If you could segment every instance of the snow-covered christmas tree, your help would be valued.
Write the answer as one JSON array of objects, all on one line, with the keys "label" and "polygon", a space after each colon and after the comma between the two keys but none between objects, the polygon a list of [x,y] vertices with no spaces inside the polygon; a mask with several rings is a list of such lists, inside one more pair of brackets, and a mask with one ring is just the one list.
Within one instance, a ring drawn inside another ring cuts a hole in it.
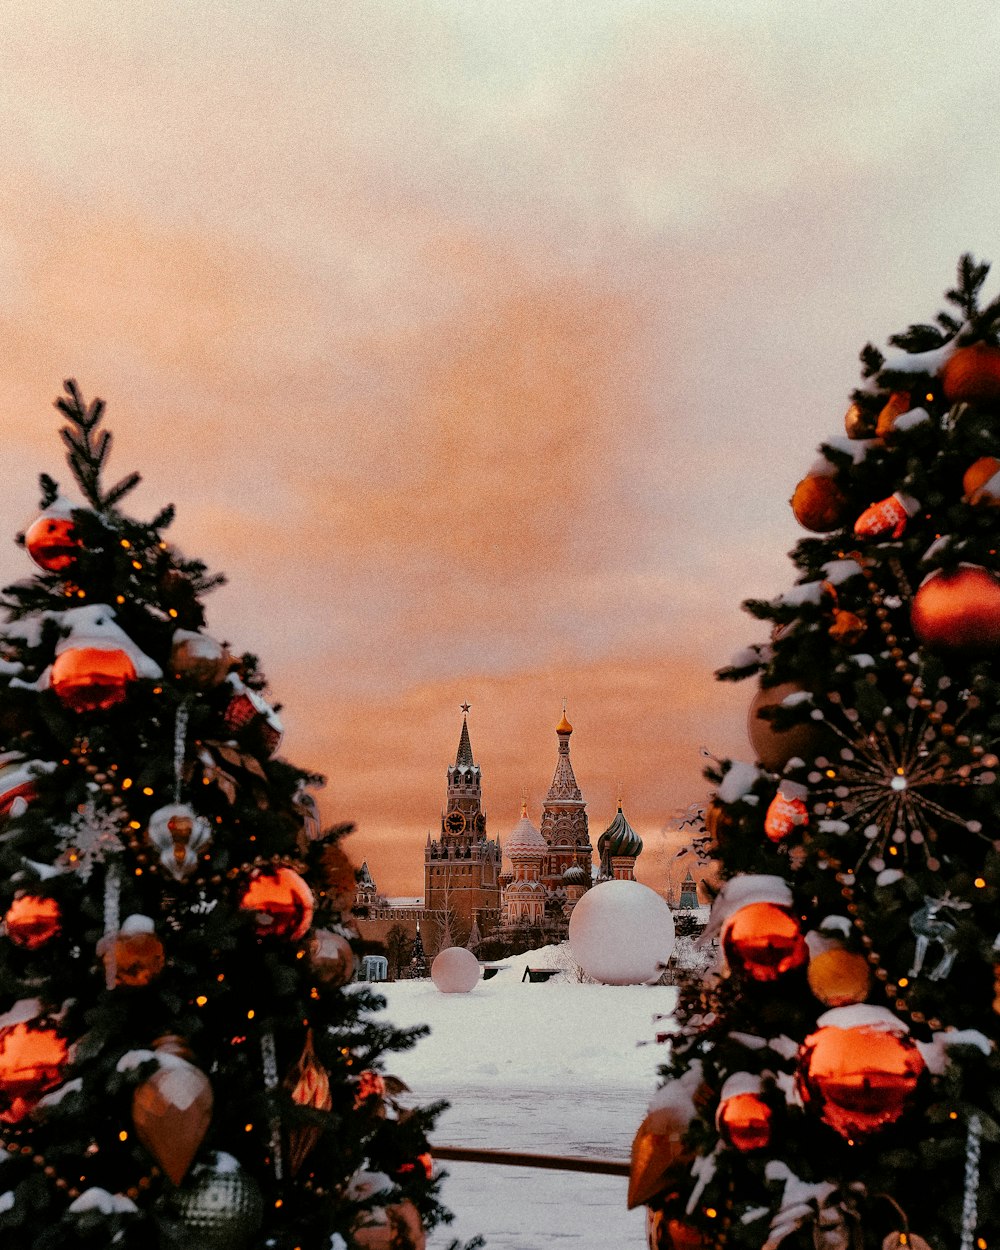
[{"label": "snow-covered christmas tree", "polygon": [[748,721],[755,762],[724,761],[709,774],[716,788],[706,819],[720,883],[708,932],[719,941],[723,966],[713,979],[684,986],[673,1056],[634,1145],[631,1201],[649,1203],[649,1244],[655,1248],[815,1246],[826,1250],[930,1244],[936,1250],[986,1250],[1000,1239],[1000,836],[1000,555],[1000,299],[979,307],[987,267],[964,257],[948,311],[893,338],[886,354],[869,345],[862,353],[863,379],[846,413],[846,435],[830,437],[791,500],[797,520],[811,533],[792,552],[798,582],[775,600],[744,605],[771,628],[770,640],[736,657],[722,679],[757,678]]},{"label": "snow-covered christmas tree", "polygon": [[73,382],[66,385],[63,434],[79,498],[74,503],[43,475],[42,513],[22,539],[39,572],[3,592],[8,621],[0,630],[0,1244],[6,1250],[109,1247],[307,1250],[424,1245],[424,1227],[441,1219],[426,1136],[436,1109],[401,1109],[398,1084],[382,1071],[385,1054],[412,1045],[421,1031],[397,1031],[374,1017],[381,1003],[362,985],[350,985],[356,962],[346,915],[353,897],[354,874],[337,842],[345,828],[321,829],[310,789],[322,781],[276,756],[282,730],[254,656],[236,656],[205,632],[201,596],[219,581],[164,541],[170,507],[146,524],[128,518],[119,507],[139,476],[105,487],[101,478],[110,447],[100,401],[86,406]]}]

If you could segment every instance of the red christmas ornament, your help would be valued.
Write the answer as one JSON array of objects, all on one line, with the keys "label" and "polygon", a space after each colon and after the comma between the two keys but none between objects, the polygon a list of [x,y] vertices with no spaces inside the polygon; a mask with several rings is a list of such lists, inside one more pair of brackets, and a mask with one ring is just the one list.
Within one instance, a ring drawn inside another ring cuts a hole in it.
[{"label": "red christmas ornament", "polygon": [[262,696],[231,677],[230,682],[236,690],[225,711],[224,720],[227,727],[235,733],[249,735],[258,739],[268,755],[273,755],[282,740],[282,727],[278,716]]},{"label": "red christmas ornament", "polygon": [[844,1028],[826,1025],[806,1039],[800,1051],[797,1081],[805,1102],[824,1122],[849,1141],[861,1139],[899,1120],[910,1104],[925,1064],[914,1042],[904,1034],[866,1025]]},{"label": "red christmas ornament", "polygon": [[874,538],[887,536],[893,539],[901,538],[909,519],[919,508],[919,503],[911,497],[897,492],[886,499],[872,505],[861,514],[855,523],[854,530],[855,535],[862,538]]},{"label": "red christmas ornament", "polygon": [[963,474],[963,490],[966,501],[973,506],[984,505],[1000,507],[1000,462],[993,456],[984,456],[976,460]]},{"label": "red christmas ornament", "polygon": [[1000,348],[983,343],[976,343],[956,350],[946,363],[940,375],[944,394],[949,403],[963,402],[990,402],[1000,400]]},{"label": "red christmas ornament", "polygon": [[647,1212],[646,1237],[649,1250],[706,1250],[711,1243],[707,1237],[697,1228],[677,1218],[670,1218],[664,1210],[651,1208]]},{"label": "red christmas ornament", "polygon": [[136,679],[136,670],[130,657],[122,650],[106,650],[90,647],[66,649],[57,656],[51,668],[50,679],[51,687],[62,703],[73,711],[81,713],[107,709],[125,699],[128,684]]},{"label": "red christmas ornament", "polygon": [[275,937],[290,941],[298,941],[308,930],[312,922],[314,907],[314,899],[310,888],[299,874],[286,867],[254,870],[240,904],[242,910],[256,913],[256,928],[259,937]]},{"label": "red christmas ornament", "polygon": [[735,1149],[743,1153],[765,1148],[770,1144],[772,1137],[773,1110],[761,1096],[751,1091],[732,1095],[724,1100],[719,1109],[718,1122],[723,1138]]},{"label": "red christmas ornament", "polygon": [[943,650],[978,652],[990,651],[1000,644],[1000,583],[981,566],[966,565],[951,573],[939,572],[929,577],[918,589],[911,608],[911,621],[914,633],[922,645]]},{"label": "red christmas ornament", "polygon": [[44,945],[61,932],[62,918],[60,906],[54,898],[20,892],[15,897],[3,920],[8,938],[17,945],[30,950],[34,950]]},{"label": "red christmas ornament", "polygon": [[32,560],[41,568],[50,572],[62,572],[75,562],[81,543],[76,537],[72,518],[65,516],[43,514],[35,520],[25,533],[25,547]]},{"label": "red christmas ornament", "polygon": [[14,1125],[26,1117],[43,1094],[61,1082],[63,1070],[68,1060],[67,1041],[59,1035],[54,1025],[41,1023],[35,1018],[0,1028],[0,1121]]},{"label": "red christmas ornament", "polygon": [[766,813],[764,827],[766,836],[773,842],[777,843],[782,841],[798,829],[804,829],[808,824],[808,812],[807,805],[801,797],[786,790],[779,789],[769,806]]},{"label": "red christmas ornament", "polygon": [[748,903],[735,912],[724,925],[722,936],[723,949],[730,964],[736,971],[757,982],[773,982],[808,962],[808,949],[796,919],[786,907],[766,902]]}]

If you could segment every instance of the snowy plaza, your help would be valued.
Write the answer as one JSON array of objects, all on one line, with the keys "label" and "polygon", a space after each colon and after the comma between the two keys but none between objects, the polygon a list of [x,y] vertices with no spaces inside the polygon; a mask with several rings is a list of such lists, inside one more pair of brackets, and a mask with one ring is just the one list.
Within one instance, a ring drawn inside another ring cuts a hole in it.
[{"label": "snowy plaza", "polygon": [[[410,1086],[415,1102],[446,1098],[452,1105],[439,1121],[434,1140],[445,1145],[627,1161],[631,1142],[657,1084],[656,1069],[666,1058],[666,1047],[653,1042],[675,1002],[675,989],[661,986],[606,986],[578,983],[565,946],[506,959],[502,971],[467,994],[441,994],[431,981],[401,981],[381,987],[388,1001],[386,1016],[396,1025],[430,1024],[432,1033],[410,1051],[394,1056],[393,1071]],[[502,1165],[447,1162],[443,1198],[456,1215],[455,1223],[432,1234],[428,1250],[440,1250],[455,1236],[467,1239],[480,1232],[491,1250],[540,1250],[544,1247],[598,1250],[644,1246],[645,1209],[626,1211],[627,1178]],[[568,970],[544,984],[521,980],[525,965],[557,966],[561,961]]]}]

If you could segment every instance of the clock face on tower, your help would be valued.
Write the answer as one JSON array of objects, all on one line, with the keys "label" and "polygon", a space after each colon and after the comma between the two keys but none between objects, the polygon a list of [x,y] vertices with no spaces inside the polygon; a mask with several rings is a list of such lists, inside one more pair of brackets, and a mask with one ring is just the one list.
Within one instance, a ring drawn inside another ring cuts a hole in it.
[{"label": "clock face on tower", "polygon": [[465,815],[461,812],[456,810],[449,813],[445,820],[445,825],[449,832],[453,834],[459,834],[466,828],[466,820]]}]

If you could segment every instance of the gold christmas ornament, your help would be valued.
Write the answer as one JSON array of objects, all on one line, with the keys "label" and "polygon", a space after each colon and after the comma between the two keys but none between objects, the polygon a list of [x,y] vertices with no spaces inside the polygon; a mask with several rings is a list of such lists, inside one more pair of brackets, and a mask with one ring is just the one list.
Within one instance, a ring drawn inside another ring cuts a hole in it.
[{"label": "gold christmas ornament", "polygon": [[869,439],[875,436],[877,423],[877,416],[868,414],[858,403],[852,403],[845,414],[844,421],[845,431],[848,437],[853,440]]},{"label": "gold christmas ornament", "polygon": [[946,363],[940,374],[944,396],[949,403],[966,402],[995,402],[1000,400],[1000,348],[980,342],[956,350]]},{"label": "gold christmas ornament", "polygon": [[60,906],[54,898],[21,891],[16,895],[4,918],[4,925],[8,938],[17,945],[29,950],[37,949],[55,938],[62,931],[62,916]]},{"label": "gold christmas ornament", "polygon": [[[328,1073],[319,1062],[314,1052],[311,1028],[307,1033],[302,1053],[298,1061],[286,1079],[285,1084],[294,1102],[298,1105],[320,1111],[329,1111],[333,1105]],[[321,1132],[319,1126],[309,1124],[290,1128],[288,1135],[288,1158],[291,1174],[295,1176],[318,1140]]]},{"label": "gold christmas ornament", "polygon": [[865,1002],[870,991],[870,974],[868,961],[863,955],[837,947],[812,955],[808,968],[807,977],[810,988],[815,997],[827,1007],[838,1007]]},{"label": "gold christmas ornament", "polygon": [[113,984],[117,987],[142,988],[147,986],[160,975],[165,965],[165,953],[163,943],[156,934],[154,923],[149,917],[134,915],[127,918],[120,931],[102,938],[97,948],[110,978],[113,968]]},{"label": "gold christmas ornament", "polygon": [[670,1183],[672,1170],[691,1159],[691,1151],[683,1145],[683,1136],[689,1126],[689,1118],[680,1107],[666,1106],[654,1110],[647,1115],[637,1130],[631,1149],[629,1186],[627,1200],[628,1210],[650,1201],[665,1191]]},{"label": "gold christmas ornament", "polygon": [[309,945],[309,960],[318,981],[327,987],[337,988],[346,984],[353,979],[358,964],[349,940],[343,935],[320,929],[315,931]]},{"label": "gold christmas ornament", "polygon": [[828,629],[828,633],[831,638],[845,648],[851,648],[861,641],[866,632],[866,624],[864,620],[854,613],[840,609],[835,609],[833,622]]},{"label": "gold christmas ornament", "polygon": [[848,500],[832,476],[812,474],[798,482],[791,500],[791,506],[797,522],[810,532],[827,533],[838,529],[845,523],[848,509]]},{"label": "gold christmas ornament", "polygon": [[968,468],[963,476],[963,490],[966,501],[973,506],[983,505],[1000,506],[1000,479],[993,481],[1000,472],[1000,461],[990,455],[979,458]]},{"label": "gold christmas ornament", "polygon": [[204,690],[216,685],[223,681],[233,665],[233,658],[222,644],[209,636],[193,631],[179,629],[174,632],[169,669],[178,680],[191,687]]},{"label": "gold christmas ornament", "polygon": [[181,1184],[211,1123],[213,1100],[212,1087],[206,1075],[189,1062],[162,1049],[157,1051],[162,1067],[133,1092],[132,1115],[137,1136],[175,1186]]},{"label": "gold christmas ornament", "polygon": [[177,803],[161,807],[150,816],[148,827],[148,839],[159,853],[159,862],[176,881],[183,881],[196,870],[200,854],[211,842],[211,825],[207,819],[197,815],[189,805]]},{"label": "gold christmas ornament", "polygon": [[911,397],[909,392],[892,392],[887,402],[879,413],[876,426],[876,437],[884,438],[892,433],[898,418],[912,409]]},{"label": "gold christmas ornament", "polygon": [[804,694],[802,687],[794,683],[782,683],[775,686],[760,687],[749,708],[747,730],[750,742],[759,760],[768,771],[780,772],[792,757],[814,758],[822,736],[820,723],[809,719],[777,731],[771,719],[761,716],[761,712],[777,706],[790,696]]},{"label": "gold christmas ornament", "polygon": [[126,652],[118,649],[108,650],[92,647],[78,647],[65,649],[55,659],[50,670],[50,686],[64,706],[78,713],[106,710],[125,699],[129,684],[137,678],[136,670],[132,660]]}]

